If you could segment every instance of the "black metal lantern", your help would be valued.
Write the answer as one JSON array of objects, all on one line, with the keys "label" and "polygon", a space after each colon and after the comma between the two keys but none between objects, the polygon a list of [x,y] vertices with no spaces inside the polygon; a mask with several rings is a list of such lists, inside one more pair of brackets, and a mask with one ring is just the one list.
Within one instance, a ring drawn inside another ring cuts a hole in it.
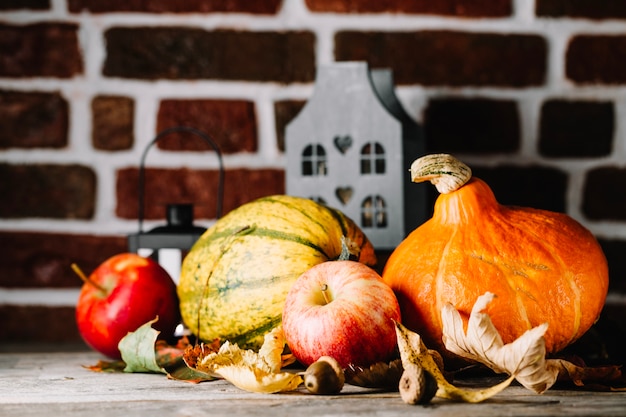
[{"label": "black metal lantern", "polygon": [[178,283],[183,252],[189,250],[206,229],[193,224],[194,217],[193,212],[193,204],[170,203],[166,207],[166,224],[155,228],[147,232],[143,232],[144,208],[144,184],[145,176],[144,167],[147,154],[150,148],[162,138],[172,133],[181,132],[194,134],[209,144],[217,154],[219,162],[218,194],[216,200],[217,207],[216,216],[220,219],[222,210],[224,183],[224,171],[221,151],[215,142],[206,134],[194,128],[180,126],[167,129],[159,133],[147,146],[144,150],[140,162],[138,184],[138,233],[129,235],[128,240],[129,251],[152,257],[166,269],[174,281]]}]

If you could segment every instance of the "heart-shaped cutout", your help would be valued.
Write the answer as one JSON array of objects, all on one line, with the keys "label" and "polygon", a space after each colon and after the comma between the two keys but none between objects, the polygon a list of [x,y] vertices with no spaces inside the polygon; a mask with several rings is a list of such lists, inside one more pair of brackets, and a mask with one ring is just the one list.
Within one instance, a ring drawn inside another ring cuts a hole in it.
[{"label": "heart-shaped cutout", "polygon": [[350,135],[346,135],[342,136],[339,135],[335,136],[333,141],[336,148],[343,154],[345,154],[349,149],[352,145],[352,139]]},{"label": "heart-shaped cutout", "polygon": [[352,197],[353,191],[352,187],[338,187],[335,191],[335,193],[337,197],[342,203],[342,204],[346,205]]}]

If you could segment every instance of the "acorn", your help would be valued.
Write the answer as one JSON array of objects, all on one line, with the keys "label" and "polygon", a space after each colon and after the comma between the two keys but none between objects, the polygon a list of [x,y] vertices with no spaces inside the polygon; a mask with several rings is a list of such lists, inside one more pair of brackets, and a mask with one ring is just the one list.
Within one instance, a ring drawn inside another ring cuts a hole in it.
[{"label": "acorn", "polygon": [[419,365],[413,363],[409,363],[404,367],[404,371],[399,383],[399,390],[402,399],[405,403],[413,405],[418,404],[424,405],[429,403],[436,394],[438,387],[437,381],[429,372],[425,370]]},{"label": "acorn", "polygon": [[322,356],[315,362],[310,365],[303,374],[304,384],[308,391],[314,394],[325,395],[330,395],[339,393],[343,388],[345,381],[344,371],[339,364],[334,358],[327,356]]}]

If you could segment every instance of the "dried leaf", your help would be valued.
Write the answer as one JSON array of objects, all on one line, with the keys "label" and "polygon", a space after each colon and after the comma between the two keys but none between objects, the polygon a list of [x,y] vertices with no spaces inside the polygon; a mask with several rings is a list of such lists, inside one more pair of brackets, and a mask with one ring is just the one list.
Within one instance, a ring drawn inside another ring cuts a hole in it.
[{"label": "dried leaf", "polygon": [[215,339],[210,343],[203,343],[192,345],[187,346],[184,351],[183,355],[183,359],[189,368],[196,368],[198,360],[201,359],[209,354],[218,352],[221,344],[219,339]]},{"label": "dried leaf", "polygon": [[133,372],[144,373],[148,372],[165,373],[170,379],[193,383],[215,380],[215,377],[198,372],[187,366],[184,356],[186,350],[191,348],[188,339],[184,337],[178,340],[175,346],[168,345],[164,340],[156,340],[159,332],[151,328],[156,319],[145,324],[136,331],[127,334],[125,344],[120,348],[123,356],[128,362],[123,360],[109,361],[100,360],[96,365],[84,366],[85,368],[95,372]]},{"label": "dried leaf", "polygon": [[157,340],[154,347],[155,355],[155,359],[158,365],[168,371],[176,368],[184,365],[183,356],[184,349],[176,346],[172,346],[168,344],[165,340]]},{"label": "dried leaf", "polygon": [[83,365],[83,367],[89,370],[96,372],[122,372],[126,365],[123,361],[119,360],[113,361],[108,361],[100,360],[94,365]]},{"label": "dried leaf", "polygon": [[512,383],[513,376],[496,385],[485,389],[474,389],[470,390],[457,387],[447,381],[432,355],[423,342],[419,334],[412,332],[401,324],[396,322],[396,331],[399,349],[403,366],[407,369],[412,363],[420,366],[431,374],[437,382],[438,388],[436,395],[437,397],[473,403],[481,402],[500,392]]},{"label": "dried leaf", "polygon": [[401,360],[397,359],[389,363],[379,362],[371,365],[367,368],[363,368],[355,365],[349,365],[344,371],[345,373],[346,383],[357,386],[368,388],[373,388],[398,391],[398,385],[403,372]]},{"label": "dried leaf", "polygon": [[197,383],[215,380],[216,378],[197,371],[187,366],[184,356],[186,351],[192,347],[185,336],[177,342],[175,346],[168,345],[165,341],[157,341],[155,348],[156,362],[168,372],[168,378],[175,380],[192,383]]},{"label": "dried leaf", "polygon": [[118,345],[122,358],[126,365],[123,372],[142,372],[167,373],[167,371],[156,362],[155,343],[160,332],[152,328],[152,324],[158,320],[158,317],[140,326],[136,331],[128,333],[124,338],[122,338]]},{"label": "dried leaf", "polygon": [[482,312],[496,295],[488,292],[478,298],[472,309],[467,326],[467,332],[464,331],[463,321],[458,311],[450,304],[445,305],[442,311],[443,331],[443,341],[448,350],[462,357],[482,363],[498,373],[505,373],[513,377],[525,387],[538,393],[542,393],[549,388],[556,382],[559,372],[557,367],[546,361],[545,341],[543,337],[548,326],[547,322],[530,330],[512,342],[505,345],[487,313]]},{"label": "dried leaf", "polygon": [[271,371],[275,373],[280,371],[283,366],[282,354],[285,347],[286,341],[281,327],[277,327],[264,336],[264,342],[259,351],[258,355],[265,360]]},{"label": "dried leaf", "polygon": [[216,353],[210,353],[202,358],[197,358],[196,369],[207,374],[223,378],[239,388],[250,392],[263,393],[273,393],[294,390],[302,383],[302,377],[294,373],[280,372],[284,364],[282,354],[285,344],[282,328],[278,327],[266,335],[263,345],[258,353],[251,350],[242,350],[236,345],[231,345],[227,340]]},{"label": "dried leaf", "polygon": [[596,367],[577,366],[573,363],[563,359],[550,359],[546,361],[551,366],[558,369],[558,381],[564,381],[571,382],[578,387],[592,386],[593,390],[610,391],[624,391],[626,388],[612,386],[613,384],[624,385],[624,377],[621,370],[621,366],[617,365],[600,366]]}]

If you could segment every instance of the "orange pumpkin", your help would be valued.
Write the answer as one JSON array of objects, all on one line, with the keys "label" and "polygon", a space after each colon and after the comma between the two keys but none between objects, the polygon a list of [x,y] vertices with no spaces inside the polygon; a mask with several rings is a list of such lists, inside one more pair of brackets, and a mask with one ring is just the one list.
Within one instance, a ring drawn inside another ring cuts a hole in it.
[{"label": "orange pumpkin", "polygon": [[558,352],[583,335],[597,319],[605,302],[608,286],[608,267],[603,251],[590,231],[565,214],[536,209],[499,205],[488,185],[478,178],[471,178],[471,169],[449,155],[429,155],[415,161],[411,168],[412,181],[417,182],[431,180],[441,193],[435,204],[433,217],[412,232],[392,253],[383,271],[383,279],[394,291],[399,301],[404,324],[421,335],[428,346],[446,354],[442,341],[441,308],[449,302],[467,318],[477,297],[488,291],[497,294],[486,310],[505,343],[511,342],[529,329],[545,322],[550,323],[545,337],[547,353]]}]

